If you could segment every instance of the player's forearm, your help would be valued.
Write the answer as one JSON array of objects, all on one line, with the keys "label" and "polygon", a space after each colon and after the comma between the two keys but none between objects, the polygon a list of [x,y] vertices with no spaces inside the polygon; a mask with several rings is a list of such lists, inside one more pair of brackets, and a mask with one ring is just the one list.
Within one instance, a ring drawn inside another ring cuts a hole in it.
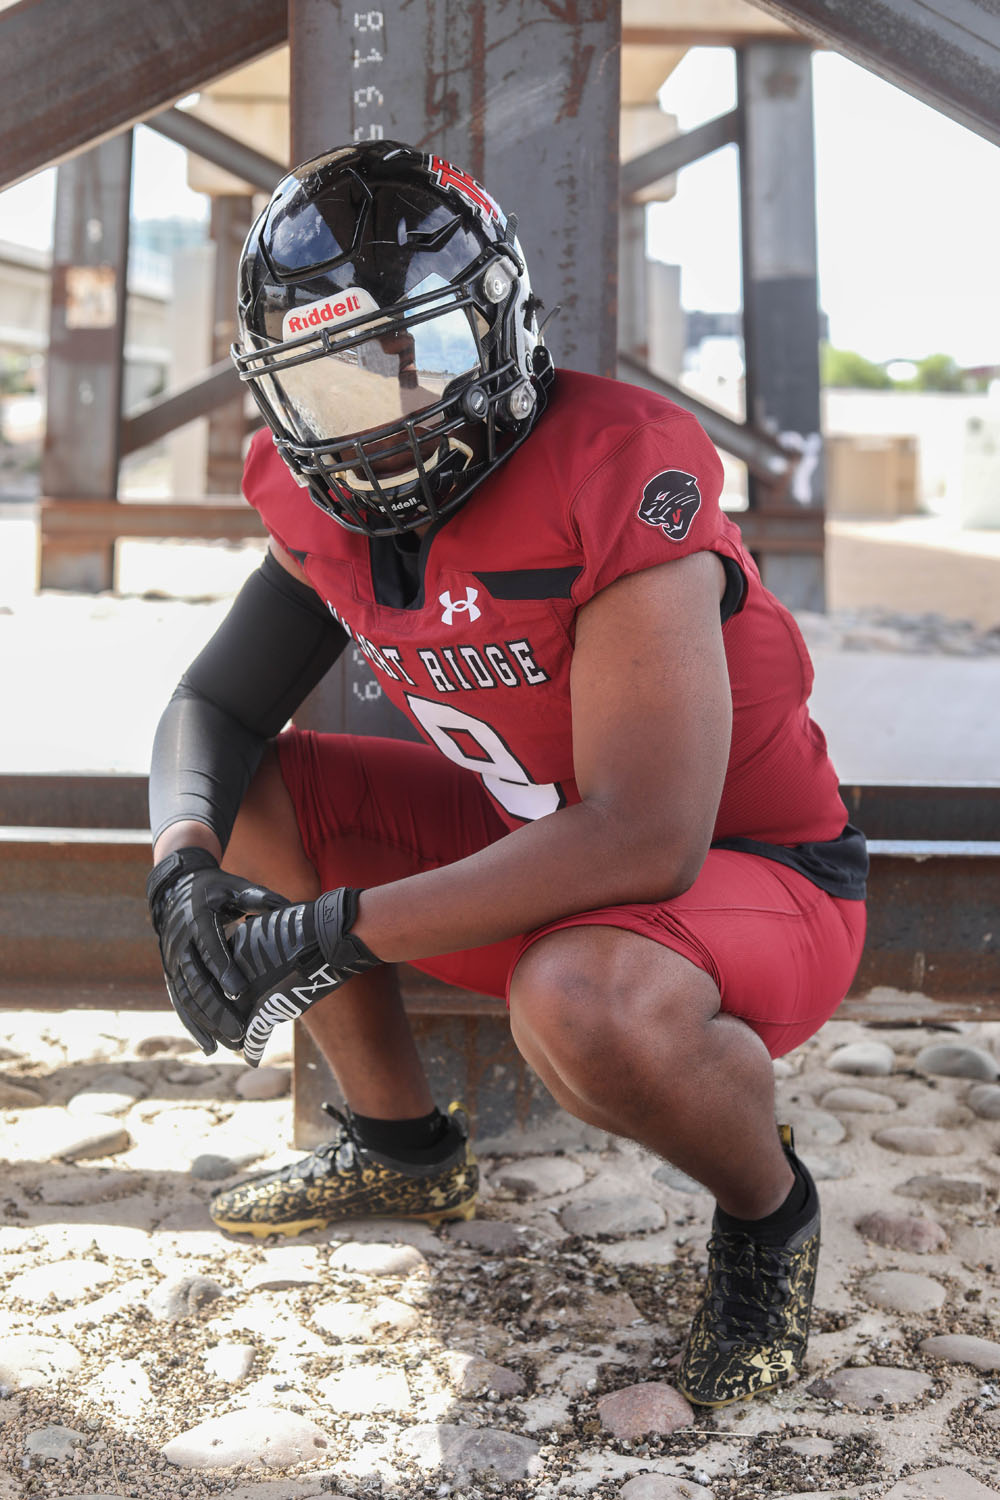
[{"label": "player's forearm", "polygon": [[456,863],[364,891],[354,932],[384,961],[404,961],[493,943],[530,931],[563,916],[608,905],[664,900],[688,888],[708,849],[691,847],[698,840],[679,833],[673,840],[648,817],[624,817],[581,803],[539,820]]},{"label": "player's forearm", "polygon": [[223,851],[221,843],[212,829],[205,824],[194,820],[186,819],[169,825],[153,845],[153,863],[157,863],[171,853],[177,850],[195,847],[204,849],[221,861]]}]

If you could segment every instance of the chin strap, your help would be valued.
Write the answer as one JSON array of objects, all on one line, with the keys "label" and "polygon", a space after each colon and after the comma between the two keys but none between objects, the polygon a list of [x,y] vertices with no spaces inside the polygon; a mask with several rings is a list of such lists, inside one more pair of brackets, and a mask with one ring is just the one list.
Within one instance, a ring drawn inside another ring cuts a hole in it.
[{"label": "chin strap", "polygon": [[[443,438],[434,454],[424,463],[424,473],[427,477],[437,475],[454,479],[471,465],[474,456],[472,448],[450,434]],[[375,485],[365,476],[351,469],[352,480],[349,488],[354,491],[360,491],[377,496],[380,502],[393,500],[400,489],[419,481],[421,477],[420,470],[413,468],[387,477],[392,483]]]}]

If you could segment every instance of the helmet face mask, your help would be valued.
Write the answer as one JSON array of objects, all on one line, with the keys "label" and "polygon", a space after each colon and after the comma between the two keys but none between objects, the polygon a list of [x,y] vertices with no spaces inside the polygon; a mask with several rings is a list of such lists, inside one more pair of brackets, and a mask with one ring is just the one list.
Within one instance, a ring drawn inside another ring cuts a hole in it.
[{"label": "helmet face mask", "polygon": [[450,514],[526,438],[544,402],[552,365],[540,343],[528,275],[510,221],[482,188],[447,163],[390,141],[347,148],[306,164],[284,179],[248,236],[240,270],[239,339],[232,352],[289,468],[319,506],[348,528],[382,536],[416,528]]}]

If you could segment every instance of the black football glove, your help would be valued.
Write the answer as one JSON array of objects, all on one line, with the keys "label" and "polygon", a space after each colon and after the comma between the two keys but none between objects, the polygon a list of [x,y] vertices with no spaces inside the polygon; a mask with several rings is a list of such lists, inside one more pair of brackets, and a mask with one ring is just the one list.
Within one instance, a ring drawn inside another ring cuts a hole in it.
[{"label": "black football glove", "polygon": [[287,898],[221,870],[216,859],[206,850],[192,847],[170,853],[153,868],[145,887],[153,924],[159,938],[167,992],[178,1017],[206,1054],[214,1053],[219,1042],[237,1052],[243,1043],[247,1007],[237,1003],[247,983],[242,970],[235,965],[224,935],[224,925],[251,913],[285,907]]},{"label": "black football glove", "polygon": [[245,986],[238,1002],[246,1019],[242,1054],[249,1065],[258,1066],[274,1026],[297,1017],[349,979],[378,965],[381,961],[349,930],[357,916],[360,890],[340,888],[325,893],[315,902],[287,906],[248,919],[231,933],[229,940],[235,962],[243,974]]}]

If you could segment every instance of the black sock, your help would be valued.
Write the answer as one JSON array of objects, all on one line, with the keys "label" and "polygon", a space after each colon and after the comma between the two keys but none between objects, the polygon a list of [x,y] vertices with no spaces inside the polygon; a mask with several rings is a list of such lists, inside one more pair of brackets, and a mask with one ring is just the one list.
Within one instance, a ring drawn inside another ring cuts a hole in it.
[{"label": "black sock", "polygon": [[719,1226],[723,1231],[737,1232],[765,1240],[780,1241],[791,1233],[796,1220],[805,1208],[809,1197],[809,1183],[794,1157],[789,1157],[789,1164],[795,1173],[795,1181],[782,1204],[770,1214],[758,1219],[741,1219],[726,1213],[717,1206],[716,1215]]},{"label": "black sock", "polygon": [[416,1163],[432,1163],[448,1154],[452,1148],[450,1120],[435,1107],[428,1115],[410,1119],[387,1119],[368,1117],[351,1112],[351,1119],[358,1137],[365,1147],[398,1160]]}]

